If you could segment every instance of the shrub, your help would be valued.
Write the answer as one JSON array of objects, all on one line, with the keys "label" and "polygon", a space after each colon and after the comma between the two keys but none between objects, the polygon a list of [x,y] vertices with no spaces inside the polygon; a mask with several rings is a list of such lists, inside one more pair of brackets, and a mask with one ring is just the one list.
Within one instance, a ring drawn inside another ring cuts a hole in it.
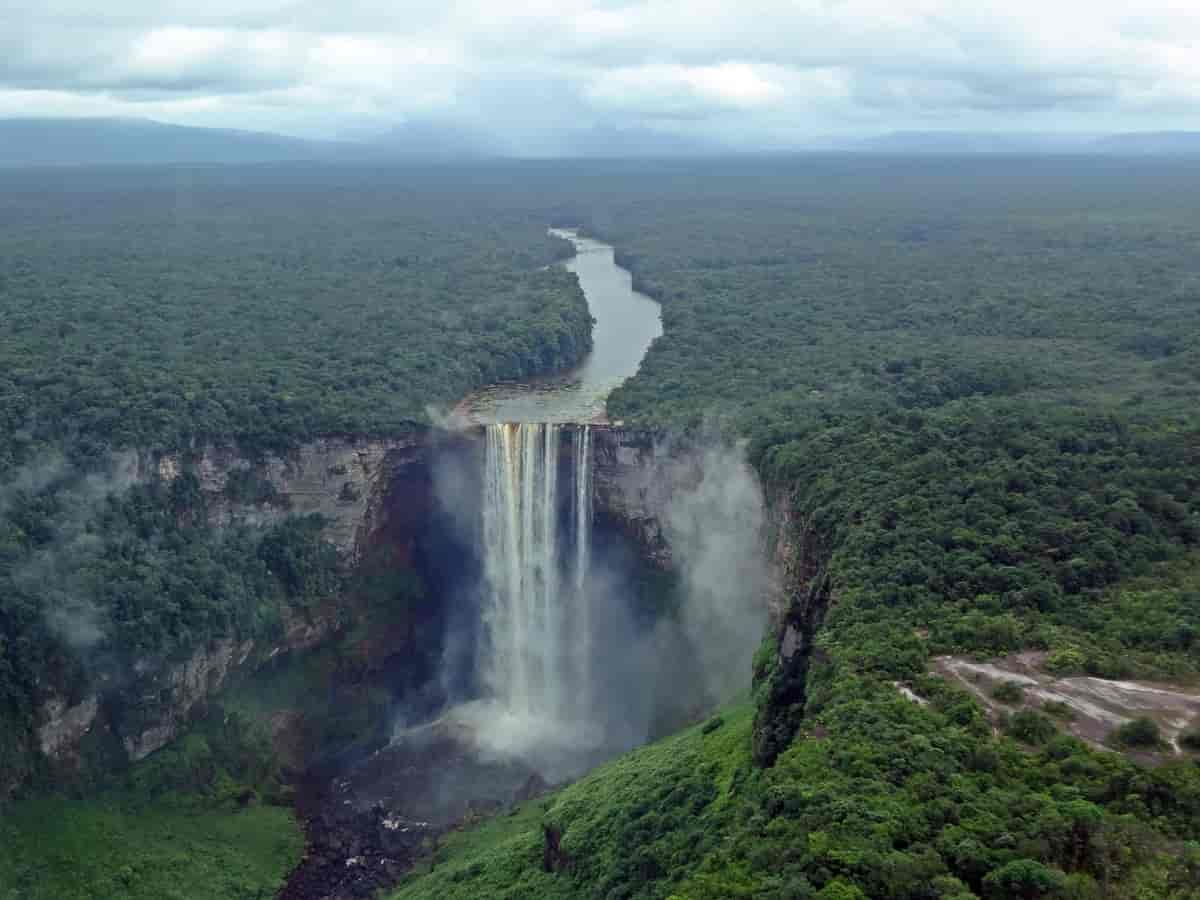
[{"label": "shrub", "polygon": [[1000,682],[994,686],[991,692],[991,696],[997,700],[1009,704],[1013,704],[1021,702],[1024,698],[1023,687],[1017,682],[1009,680]]},{"label": "shrub", "polygon": [[1116,744],[1128,747],[1147,748],[1153,748],[1161,745],[1161,736],[1158,724],[1148,717],[1139,717],[1123,724],[1113,731],[1112,737]]},{"label": "shrub", "polygon": [[1062,674],[1070,672],[1079,672],[1083,670],[1087,661],[1085,655],[1080,651],[1074,648],[1064,648],[1050,653],[1044,664],[1046,669],[1057,674]]},{"label": "shrub", "polygon": [[837,878],[830,882],[816,895],[819,900],[866,900],[866,896],[859,887],[841,878]]},{"label": "shrub", "polygon": [[1075,717],[1075,711],[1069,704],[1059,701],[1048,700],[1043,703],[1041,708],[1044,713],[1056,719],[1067,721],[1072,721]]},{"label": "shrub", "polygon": [[1011,736],[1025,743],[1038,746],[1048,743],[1057,733],[1057,729],[1051,720],[1037,711],[1031,710],[1021,710],[1013,715],[1008,726],[1008,731]]},{"label": "shrub", "polygon": [[984,879],[984,885],[987,896],[999,898],[1038,898],[1052,894],[1064,885],[1065,877],[1061,871],[1049,868],[1033,859],[1018,859],[1010,862],[988,874]]}]

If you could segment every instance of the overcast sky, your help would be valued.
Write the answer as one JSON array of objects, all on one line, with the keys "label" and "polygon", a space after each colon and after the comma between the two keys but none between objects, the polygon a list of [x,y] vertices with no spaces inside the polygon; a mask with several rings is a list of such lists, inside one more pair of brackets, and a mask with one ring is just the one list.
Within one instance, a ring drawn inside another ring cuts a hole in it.
[{"label": "overcast sky", "polygon": [[566,128],[642,127],[772,147],[810,136],[909,130],[1089,131],[1200,129],[1200,0],[569,0],[341,0],[319,3],[268,0],[0,0],[0,115],[142,115],[176,123],[280,131],[309,137],[359,137],[412,118],[443,118],[500,131],[517,150],[545,148]]}]

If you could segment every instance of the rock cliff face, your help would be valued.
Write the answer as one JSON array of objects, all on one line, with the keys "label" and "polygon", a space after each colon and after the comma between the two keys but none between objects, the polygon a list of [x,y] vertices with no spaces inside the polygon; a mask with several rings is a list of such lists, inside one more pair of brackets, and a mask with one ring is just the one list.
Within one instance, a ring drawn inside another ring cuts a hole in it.
[{"label": "rock cliff face", "polygon": [[[210,521],[219,527],[236,522],[267,526],[292,515],[319,513],[327,520],[325,535],[340,551],[348,566],[354,567],[375,541],[392,541],[404,548],[429,512],[430,434],[416,430],[407,436],[383,440],[321,439],[302,446],[293,454],[253,460],[231,448],[205,448],[193,454],[143,457],[137,466],[139,478],[172,481],[188,470],[196,475],[205,496]],[[343,623],[344,615],[336,599],[313,610],[283,610],[283,636],[267,646],[228,637],[196,649],[184,660],[145,660],[136,667],[132,682],[122,685],[118,697],[105,697],[101,690],[74,703],[53,694],[42,705],[37,738],[41,753],[62,770],[79,766],[79,743],[97,726],[111,729],[130,760],[137,761],[166,745],[184,729],[197,706],[221,689],[238,669],[253,667],[282,653],[311,649],[330,638]],[[411,552],[392,553],[401,565],[411,561]]]},{"label": "rock cliff face", "polygon": [[78,743],[94,726],[99,710],[99,698],[94,694],[77,704],[69,706],[64,698],[56,696],[46,701],[43,708],[44,723],[38,730],[38,741],[41,752],[48,758],[61,760],[69,756]]},{"label": "rock cliff face", "polygon": [[122,706],[134,711],[129,717],[122,717],[115,723],[126,753],[131,761],[140,760],[164,746],[179,733],[195,706],[223,686],[232,671],[246,662],[254,651],[254,641],[238,642],[228,638],[196,651],[184,662],[142,675],[125,693],[133,701]]},{"label": "rock cliff face", "polygon": [[596,517],[631,540],[643,558],[664,570],[673,567],[671,549],[664,532],[664,514],[675,489],[698,478],[698,471],[678,446],[658,438],[649,432],[604,425],[593,426],[593,501]]},{"label": "rock cliff face", "polygon": [[[799,507],[790,488],[765,485],[767,572],[761,583],[766,593],[768,620],[764,645],[756,658],[755,683],[760,700],[755,726],[755,759],[762,765],[771,765],[779,751],[788,745],[803,719],[809,669],[817,657],[815,637],[833,600],[828,568],[831,549],[819,525]],[[670,519],[671,502],[694,488],[712,462],[699,447],[643,432],[608,426],[594,426],[594,501],[597,516],[625,534],[639,548],[641,555],[664,570],[687,566],[679,547],[672,551]]]},{"label": "rock cliff face", "polygon": [[776,588],[770,596],[769,608],[770,620],[764,646],[756,659],[754,682],[759,700],[754,725],[754,758],[759,765],[770,765],[789,743],[801,724],[807,697],[807,679],[811,664],[816,659],[815,636],[833,599],[828,571],[829,548],[820,529],[800,512],[790,491],[768,489],[768,511],[772,564],[778,574]]},{"label": "rock cliff face", "polygon": [[[252,525],[270,525],[292,515],[320,514],[327,519],[326,536],[351,562],[357,558],[363,543],[380,514],[380,506],[391,482],[405,468],[426,464],[429,450],[429,434],[420,429],[405,437],[356,441],[348,438],[325,438],[310,442],[287,456],[270,455],[254,461],[232,448],[204,448],[189,459],[176,454],[160,457],[149,466],[155,476],[169,482],[189,467],[196,473],[208,501],[210,519],[215,526],[241,522]],[[245,498],[245,493],[259,493],[259,497]]]}]

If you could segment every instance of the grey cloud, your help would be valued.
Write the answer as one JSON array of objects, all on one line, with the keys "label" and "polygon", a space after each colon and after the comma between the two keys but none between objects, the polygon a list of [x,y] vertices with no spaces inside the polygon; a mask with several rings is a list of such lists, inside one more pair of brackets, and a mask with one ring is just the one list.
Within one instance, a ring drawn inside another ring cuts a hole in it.
[{"label": "grey cloud", "polygon": [[966,5],[950,0],[846,0],[835,4],[789,0],[698,0],[686,5],[666,0],[533,0],[513,5],[484,0],[393,3],[377,0],[343,2],[116,0],[101,9],[78,0],[50,0],[37,6],[4,0],[0,6],[7,27],[0,39],[0,115],[63,111],[151,115],[186,124],[281,128],[316,136],[341,130],[383,130],[412,115],[430,115],[491,126],[513,147],[549,148],[566,129],[647,126],[755,141],[796,131],[889,130],[936,118],[964,127],[1016,129],[1052,117],[1065,128],[1161,128],[1182,125],[1200,102],[1200,61],[1192,50],[1200,32],[1200,16],[1169,0],[1147,0],[1132,17],[1118,0],[1012,0],[1003,7]]}]

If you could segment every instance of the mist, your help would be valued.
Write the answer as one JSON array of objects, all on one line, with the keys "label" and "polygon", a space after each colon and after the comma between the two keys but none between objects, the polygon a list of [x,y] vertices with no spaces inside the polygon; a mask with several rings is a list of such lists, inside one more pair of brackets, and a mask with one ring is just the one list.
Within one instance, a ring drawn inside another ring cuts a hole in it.
[{"label": "mist", "polygon": [[711,702],[724,702],[749,687],[753,652],[764,635],[769,574],[764,551],[764,500],[761,487],[739,448],[715,443],[698,451],[698,456],[684,464],[699,476],[695,481],[673,492],[666,505],[662,521],[673,559],[682,576],[684,597],[677,626],[699,662],[705,696]]},{"label": "mist", "polygon": [[[590,673],[585,681],[571,682],[569,708],[541,713],[512,708],[492,693],[481,672],[490,651],[483,609],[488,602],[484,571],[482,454],[438,454],[433,469],[438,521],[471,556],[462,566],[475,573],[445,599],[448,611],[440,681],[448,705],[432,729],[466,741],[479,761],[498,765],[517,760],[552,784],[575,776],[598,762],[696,720],[749,688],[753,655],[765,628],[769,574],[763,545],[764,511],[762,492],[740,449],[712,438],[702,444],[662,441],[649,463],[629,473],[626,491],[644,496],[669,545],[674,592],[668,609],[647,610],[638,594],[639,570],[650,564],[631,540],[597,524],[585,577],[586,642],[568,647],[566,664]],[[428,726],[413,726],[412,717],[401,712],[394,729],[398,738],[428,740]],[[565,507],[557,511],[564,529],[572,513]],[[527,649],[545,658],[555,650],[540,646]],[[574,536],[563,534],[567,550]]]},{"label": "mist", "polygon": [[112,455],[100,471],[82,473],[74,469],[61,457],[53,457],[40,463],[17,470],[14,477],[0,489],[0,512],[5,512],[20,499],[45,492],[54,496],[55,512],[44,525],[49,534],[31,553],[14,566],[8,577],[15,590],[41,598],[44,617],[49,628],[73,649],[87,650],[101,642],[105,636],[103,616],[93,603],[90,569],[103,553],[105,540],[94,530],[95,515],[109,498],[127,491],[137,480],[137,456],[132,452]]}]

